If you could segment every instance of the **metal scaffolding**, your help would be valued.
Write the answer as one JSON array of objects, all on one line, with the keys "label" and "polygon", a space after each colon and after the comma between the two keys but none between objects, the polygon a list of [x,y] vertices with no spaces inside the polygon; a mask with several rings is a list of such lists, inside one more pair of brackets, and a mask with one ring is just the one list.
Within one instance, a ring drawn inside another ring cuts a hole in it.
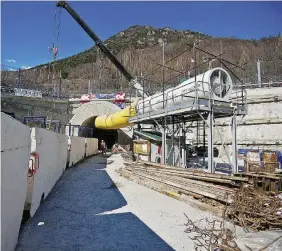
[{"label": "metal scaffolding", "polygon": [[[203,163],[200,168],[207,168],[209,172],[215,172],[214,149],[214,132],[215,128],[219,132],[214,121],[220,118],[231,118],[232,148],[232,172],[238,172],[237,155],[237,116],[245,116],[247,113],[246,93],[244,89],[234,88],[230,101],[218,101],[211,95],[212,89],[209,83],[196,80],[196,73],[197,66],[195,61],[195,89],[185,94],[180,94],[181,98],[186,97],[190,98],[189,102],[182,102],[182,104],[166,106],[165,103],[169,100],[168,96],[163,101],[163,109],[153,110],[151,105],[156,105],[157,103],[148,102],[144,104],[141,99],[136,108],[137,111],[143,111],[136,114],[136,116],[130,118],[130,122],[140,125],[150,124],[156,127],[162,134],[162,164],[167,164],[184,168],[195,167],[195,165],[187,164],[187,160],[186,133],[196,125],[197,131],[197,140],[196,146],[201,145],[204,151],[203,158]],[[199,95],[199,87],[204,84],[208,84],[210,93],[209,98],[204,98]],[[223,64],[227,70],[231,71],[227,65],[228,61],[222,60]],[[199,48],[194,45],[195,53],[195,60],[197,57],[196,52]],[[220,57],[207,53],[213,56],[212,60],[215,58],[221,61]],[[220,136],[222,140],[222,145],[224,148],[224,139]],[[206,138],[207,140],[207,148],[208,154],[206,155]],[[173,99],[177,98],[177,95],[170,98]],[[163,92],[158,95],[163,95]],[[206,163],[206,158],[207,156],[207,166]],[[237,79],[239,78],[234,74]],[[177,86],[174,90],[178,88]]]}]

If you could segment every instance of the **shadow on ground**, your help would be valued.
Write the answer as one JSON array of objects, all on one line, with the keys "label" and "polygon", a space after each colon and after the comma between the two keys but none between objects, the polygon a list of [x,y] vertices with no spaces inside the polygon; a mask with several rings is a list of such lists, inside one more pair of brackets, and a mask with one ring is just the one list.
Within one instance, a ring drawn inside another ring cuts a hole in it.
[{"label": "shadow on ground", "polygon": [[[76,167],[67,170],[43,203],[34,216],[25,227],[19,239],[17,251],[73,251],[120,250],[173,250],[169,245],[156,234],[136,216],[130,212],[124,213],[113,213],[102,215],[95,215],[108,211],[115,210],[128,204],[115,185],[106,171],[107,158],[95,156],[87,160]],[[44,222],[44,225],[38,225],[39,222]]]}]

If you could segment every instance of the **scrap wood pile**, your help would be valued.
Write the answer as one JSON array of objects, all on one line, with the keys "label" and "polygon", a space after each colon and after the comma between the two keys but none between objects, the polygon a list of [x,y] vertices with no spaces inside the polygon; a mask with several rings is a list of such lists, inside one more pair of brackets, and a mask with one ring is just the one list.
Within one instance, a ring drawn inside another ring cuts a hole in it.
[{"label": "scrap wood pile", "polygon": [[255,190],[254,187],[248,184],[248,179],[243,177],[232,177],[227,175],[213,174],[200,171],[195,171],[148,162],[125,162],[125,167],[119,170],[119,173],[126,178],[130,179],[140,184],[156,190],[160,192],[168,191],[172,191],[181,196],[182,194],[191,196],[203,202],[217,206],[216,210],[221,208],[225,218],[232,220],[235,224],[240,225],[247,229],[258,231],[261,230],[278,228],[282,229],[282,202],[280,198],[274,195],[268,195],[264,192]]}]

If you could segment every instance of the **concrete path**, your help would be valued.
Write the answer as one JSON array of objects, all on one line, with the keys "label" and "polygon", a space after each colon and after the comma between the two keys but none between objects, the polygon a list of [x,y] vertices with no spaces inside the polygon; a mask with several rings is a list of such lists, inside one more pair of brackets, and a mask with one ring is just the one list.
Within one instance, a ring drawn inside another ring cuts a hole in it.
[{"label": "concrete path", "polygon": [[20,236],[16,251],[65,251],[128,250],[194,250],[194,244],[184,232],[186,219],[183,213],[185,212],[190,218],[197,220],[210,215],[186,204],[125,179],[118,174],[115,170],[122,166],[122,160],[120,155],[113,155],[107,159],[100,156],[91,157],[77,166],[66,171],[33,217],[26,226]]}]

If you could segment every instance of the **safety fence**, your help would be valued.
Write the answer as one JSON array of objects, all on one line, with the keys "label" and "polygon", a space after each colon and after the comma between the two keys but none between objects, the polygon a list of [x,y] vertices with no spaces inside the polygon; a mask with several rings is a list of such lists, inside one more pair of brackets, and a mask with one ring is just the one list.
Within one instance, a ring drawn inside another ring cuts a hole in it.
[{"label": "safety fence", "polygon": [[[48,120],[46,116],[25,116],[24,115],[22,123],[30,127],[34,127],[43,128],[48,130],[66,135],[83,137],[92,138],[94,134],[94,129],[91,127],[84,126],[71,124],[72,123],[63,123],[59,120]],[[5,113],[11,117],[15,117],[16,116],[12,113]]]},{"label": "safety fence", "polygon": [[75,164],[87,157],[98,153],[98,139],[64,135],[64,134],[38,127],[32,128],[16,120],[7,114],[1,113],[1,120],[2,128],[1,133],[2,141],[1,148],[2,188],[1,209],[2,213],[1,218],[2,225],[1,238],[1,250],[11,251],[15,249],[23,215],[23,211],[28,211],[31,217],[35,214],[41,202],[45,199],[61,176],[66,168]]},{"label": "safety fence", "polygon": [[[124,92],[127,98],[131,96],[137,96],[138,94],[136,90],[123,80],[109,79],[107,74],[104,79],[104,82],[97,81],[95,77],[91,78],[66,78],[48,77],[43,74],[43,70],[39,68],[23,69],[13,67],[1,64],[1,92],[13,95],[15,94],[14,89],[15,88],[40,91],[43,97],[62,98],[80,98],[82,94],[93,93],[109,93]],[[232,70],[236,75],[232,75],[235,85],[246,85],[246,88],[251,88],[256,85],[261,88],[266,87],[270,83],[282,83],[282,60],[277,60],[261,61],[257,61],[249,62],[242,65],[243,70],[240,68],[232,68]],[[163,83],[162,78],[158,77],[157,71],[152,74],[146,75],[142,77],[138,76],[138,80],[143,86],[145,91],[152,94],[163,90]],[[170,69],[165,69],[165,75],[164,88],[174,87],[186,79],[193,77],[193,70],[185,72],[181,75],[178,70],[173,73]],[[203,69],[199,68],[198,74],[207,70],[207,65]],[[221,65],[214,64],[210,67],[216,67]],[[161,67],[158,71],[162,71]]]}]

